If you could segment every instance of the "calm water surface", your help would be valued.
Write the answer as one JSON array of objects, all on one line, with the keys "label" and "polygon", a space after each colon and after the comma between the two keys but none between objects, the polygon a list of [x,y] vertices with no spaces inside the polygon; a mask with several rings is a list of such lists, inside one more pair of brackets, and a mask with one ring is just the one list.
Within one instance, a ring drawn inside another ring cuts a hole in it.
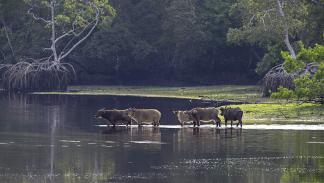
[{"label": "calm water surface", "polygon": [[[41,183],[45,182],[54,183],[75,183],[136,182],[254,182],[258,183],[267,182],[324,182],[324,130],[302,130],[262,129],[247,127],[243,129],[216,129],[212,127],[198,128],[171,126],[177,124],[176,118],[170,113],[174,109],[187,109],[197,105],[187,100],[179,100],[127,97],[83,96],[49,96],[43,95],[11,96],[0,93],[0,183]],[[123,108],[133,107],[156,108],[162,111],[161,128],[145,127],[140,129],[135,126],[128,128],[120,126],[113,129],[99,126],[105,123],[92,117],[100,107]]]}]

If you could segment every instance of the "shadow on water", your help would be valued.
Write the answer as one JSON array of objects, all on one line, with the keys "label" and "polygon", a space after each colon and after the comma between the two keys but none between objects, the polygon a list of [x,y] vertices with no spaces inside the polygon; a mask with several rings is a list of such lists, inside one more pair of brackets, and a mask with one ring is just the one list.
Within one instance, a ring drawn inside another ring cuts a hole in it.
[{"label": "shadow on water", "polygon": [[[308,130],[281,130],[262,127],[268,130],[258,130],[253,126],[242,129],[238,128],[216,128],[212,126],[198,128],[173,126],[178,123],[170,111],[177,109],[187,109],[196,106],[188,101],[162,99],[125,97],[85,96],[75,96],[19,95],[14,96],[0,95],[0,155],[0,182],[18,183],[22,182],[31,183],[51,182],[59,183],[63,182],[70,183],[78,182],[83,183],[93,182],[97,183],[116,182],[266,182],[324,182],[324,136],[322,131]],[[104,123],[93,118],[93,114],[100,108],[104,106],[114,108],[126,108],[130,107],[147,108],[157,108],[162,111],[163,116],[160,128],[146,127],[134,127],[117,126],[113,128],[101,127],[96,126]]]}]

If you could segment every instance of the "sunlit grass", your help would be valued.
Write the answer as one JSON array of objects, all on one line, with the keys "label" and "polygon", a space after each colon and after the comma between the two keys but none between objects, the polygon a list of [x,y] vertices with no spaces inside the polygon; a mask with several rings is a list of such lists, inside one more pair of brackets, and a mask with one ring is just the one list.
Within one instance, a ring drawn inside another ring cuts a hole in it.
[{"label": "sunlit grass", "polygon": [[244,119],[250,122],[266,121],[271,122],[278,122],[282,121],[286,123],[289,122],[293,123],[300,122],[302,123],[307,122],[317,122],[319,123],[324,122],[324,105],[317,104],[311,103],[304,103],[300,104],[296,103],[276,104],[272,104],[266,103],[268,104],[249,104],[235,105],[231,105],[231,107],[240,107],[244,112]]},{"label": "sunlit grass", "polygon": [[210,86],[176,87],[168,87],[146,86],[70,86],[68,90],[74,92],[37,92],[37,94],[61,94],[84,95],[124,95],[162,97],[179,98],[202,99],[200,98],[209,99],[222,100],[226,99],[233,100],[239,100],[243,101],[248,100],[263,100],[259,91],[259,86],[251,85],[220,85],[216,86]]}]

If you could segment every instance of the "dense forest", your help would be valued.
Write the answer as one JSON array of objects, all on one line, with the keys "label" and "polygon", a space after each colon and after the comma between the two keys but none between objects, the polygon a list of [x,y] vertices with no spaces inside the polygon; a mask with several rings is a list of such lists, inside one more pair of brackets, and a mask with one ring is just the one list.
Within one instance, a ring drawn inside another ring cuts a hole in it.
[{"label": "dense forest", "polygon": [[[324,16],[324,0],[273,0],[267,1],[257,0],[126,0],[107,0],[109,10],[105,17],[101,17],[92,29],[88,28],[89,36],[67,55],[63,45],[76,44],[73,40],[61,40],[61,46],[56,46],[62,53],[64,63],[72,65],[75,70],[74,84],[126,84],[173,85],[232,84],[257,83],[270,68],[283,62],[281,51],[287,51],[293,58],[300,49],[297,42],[302,41],[305,47],[312,47],[315,43],[323,44]],[[31,62],[35,59],[42,58],[49,54],[48,48],[51,43],[51,28],[42,21],[41,17],[50,18],[50,12],[39,6],[53,1],[35,0],[0,0],[0,64],[13,64],[23,61]],[[66,11],[67,7],[74,9],[70,0],[63,1],[55,0],[59,14],[53,20],[60,26],[59,33],[66,33],[65,26],[60,21],[71,25],[70,17],[79,18],[78,13],[73,14]],[[82,36],[82,32],[76,36]]]}]

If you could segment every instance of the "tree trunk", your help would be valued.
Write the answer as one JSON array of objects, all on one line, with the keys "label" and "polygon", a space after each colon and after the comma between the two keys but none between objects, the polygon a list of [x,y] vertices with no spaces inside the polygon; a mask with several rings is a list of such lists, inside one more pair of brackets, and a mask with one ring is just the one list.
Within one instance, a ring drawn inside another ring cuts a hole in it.
[{"label": "tree trunk", "polygon": [[56,42],[55,27],[55,11],[54,13],[55,5],[55,0],[51,0],[51,29],[52,33],[51,38],[52,43],[51,47],[52,53],[53,51],[54,62],[58,62],[58,57],[56,49],[56,44],[55,40]]},{"label": "tree trunk", "polygon": [[[289,38],[289,32],[287,24],[284,24],[285,28],[284,33],[284,42],[292,58],[296,58],[296,55],[294,49],[291,44]],[[280,15],[284,20],[285,16],[285,15],[282,8],[282,4],[281,4],[280,0],[277,0],[278,10]]]},{"label": "tree trunk", "polygon": [[295,59],[296,57],[295,51],[294,50],[290,42],[289,37],[288,28],[286,28],[284,38],[285,36],[284,40],[285,44],[287,47],[291,56],[291,57]]}]

